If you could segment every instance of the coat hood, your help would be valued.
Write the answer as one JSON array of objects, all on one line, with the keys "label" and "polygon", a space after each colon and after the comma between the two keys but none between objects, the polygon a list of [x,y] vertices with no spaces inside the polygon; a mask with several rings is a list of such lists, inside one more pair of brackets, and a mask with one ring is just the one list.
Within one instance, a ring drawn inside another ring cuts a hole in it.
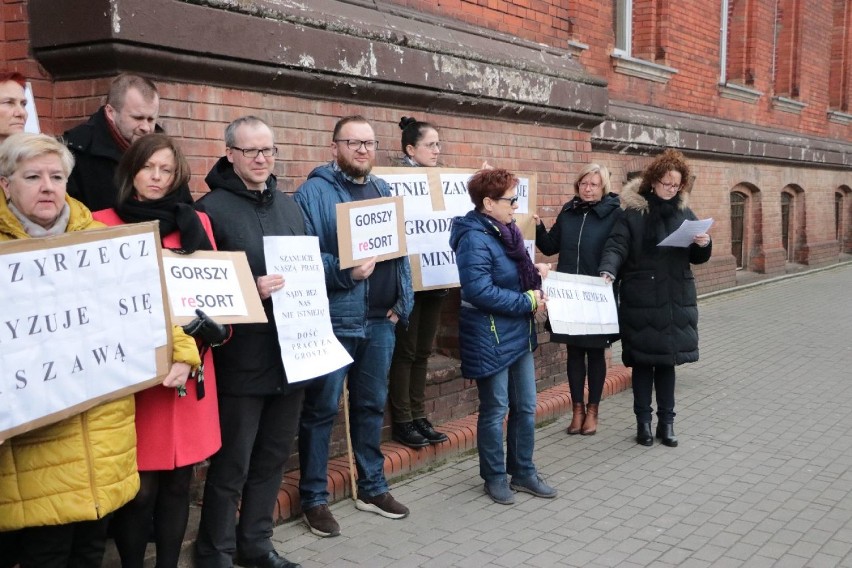
[{"label": "coat hood", "polygon": [[271,173],[266,182],[267,190],[261,191],[249,190],[233,169],[233,165],[226,156],[222,156],[213,167],[204,179],[211,191],[220,190],[224,190],[254,202],[264,199],[269,195],[267,191],[277,189],[277,178]]},{"label": "coat hood", "polygon": [[[642,183],[643,178],[637,177],[625,184],[619,194],[622,209],[627,210],[637,210],[644,214],[648,212],[649,207],[648,202],[644,194],[637,193]],[[679,209],[684,210],[688,208],[689,198],[690,191],[683,187],[678,194],[680,198]]]},{"label": "coat hood", "polygon": [[[70,208],[70,214],[67,228],[65,232],[79,231],[91,228],[100,228],[105,226],[104,224],[94,220],[91,211],[79,201],[67,195],[64,199]],[[20,221],[7,206],[5,199],[0,199],[0,240],[12,240],[30,238],[24,229]]]}]

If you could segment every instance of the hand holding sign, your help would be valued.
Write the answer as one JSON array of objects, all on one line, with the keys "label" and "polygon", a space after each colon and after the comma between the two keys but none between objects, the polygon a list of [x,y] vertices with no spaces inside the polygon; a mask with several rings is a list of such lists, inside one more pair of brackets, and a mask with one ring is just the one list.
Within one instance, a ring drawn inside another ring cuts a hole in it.
[{"label": "hand holding sign", "polygon": [[375,268],[377,261],[377,257],[373,257],[365,263],[359,266],[353,267],[351,275],[354,281],[359,281],[364,280],[368,278],[373,272]]},{"label": "hand holding sign", "polygon": [[285,281],[283,275],[277,274],[264,275],[257,278],[256,282],[258,293],[263,301],[267,299],[274,293],[284,288]]}]

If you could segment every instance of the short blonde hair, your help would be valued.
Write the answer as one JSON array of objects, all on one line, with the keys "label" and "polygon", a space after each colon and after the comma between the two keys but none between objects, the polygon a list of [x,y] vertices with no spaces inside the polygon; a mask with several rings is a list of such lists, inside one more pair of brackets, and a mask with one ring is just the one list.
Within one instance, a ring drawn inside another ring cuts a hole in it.
[{"label": "short blonde hair", "polygon": [[70,151],[60,142],[54,138],[43,134],[17,133],[10,136],[0,144],[0,176],[9,178],[16,170],[21,162],[49,154],[54,154],[59,157],[63,168],[63,172],[67,178],[70,174],[74,166],[74,158]]},{"label": "short blonde hair", "polygon": [[603,196],[610,192],[611,184],[611,178],[609,170],[605,167],[594,163],[590,163],[583,167],[577,175],[574,184],[575,193],[579,193],[579,184],[583,178],[590,174],[596,173],[600,175],[603,192]]}]

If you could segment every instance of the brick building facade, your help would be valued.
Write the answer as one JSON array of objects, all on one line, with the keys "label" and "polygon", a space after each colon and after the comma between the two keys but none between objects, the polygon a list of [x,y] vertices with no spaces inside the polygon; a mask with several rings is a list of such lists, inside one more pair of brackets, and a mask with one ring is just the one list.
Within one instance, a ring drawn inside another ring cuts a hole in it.
[{"label": "brick building facade", "polygon": [[[410,114],[438,125],[443,143],[442,164],[476,169],[485,159],[504,168],[539,172],[539,212],[549,225],[567,198],[574,173],[591,160],[611,167],[616,190],[664,146],[678,147],[689,156],[697,175],[691,203],[699,217],[713,217],[714,258],[696,271],[702,293],[734,285],[739,270],[782,275],[790,262],[818,266],[837,262],[852,249],[852,0],[314,0],[306,4],[276,0],[1,0],[0,65],[22,72],[32,82],[42,131],[56,135],[81,122],[101,105],[111,77],[124,70],[151,76],[161,90],[161,125],[180,140],[193,168],[192,191],[204,193],[203,177],[223,151],[223,126],[241,114],[258,114],[274,127],[281,152],[276,171],[286,191],[293,191],[315,165],[330,159],[330,132],[338,116],[359,113],[373,121],[380,142],[379,165],[389,165],[400,156],[398,118]],[[444,355],[429,384],[429,410],[437,423],[475,411],[476,391],[459,379],[453,359],[457,295],[451,295],[439,341]],[[564,381],[565,350],[545,343],[536,356],[541,389]]]}]

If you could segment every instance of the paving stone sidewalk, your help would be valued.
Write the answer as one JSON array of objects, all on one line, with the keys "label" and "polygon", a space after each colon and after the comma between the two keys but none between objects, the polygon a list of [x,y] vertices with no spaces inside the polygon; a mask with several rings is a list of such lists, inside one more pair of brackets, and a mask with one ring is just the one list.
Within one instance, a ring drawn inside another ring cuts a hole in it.
[{"label": "paving stone sidewalk", "polygon": [[299,520],[276,527],[273,538],[280,553],[306,567],[512,567],[769,566],[852,567],[852,300],[852,264],[846,264],[704,298],[700,302],[700,362],[677,367],[677,448],[638,446],[633,440],[635,428],[630,391],[603,400],[597,436],[565,436],[566,416],[537,430],[535,461],[541,473],[561,491],[552,501],[517,493],[515,506],[495,505],[484,495],[475,452],[392,485],[393,495],[412,509],[411,517],[397,522],[356,510],[350,499],[331,506],[342,527],[341,537],[323,539],[313,536]]}]

